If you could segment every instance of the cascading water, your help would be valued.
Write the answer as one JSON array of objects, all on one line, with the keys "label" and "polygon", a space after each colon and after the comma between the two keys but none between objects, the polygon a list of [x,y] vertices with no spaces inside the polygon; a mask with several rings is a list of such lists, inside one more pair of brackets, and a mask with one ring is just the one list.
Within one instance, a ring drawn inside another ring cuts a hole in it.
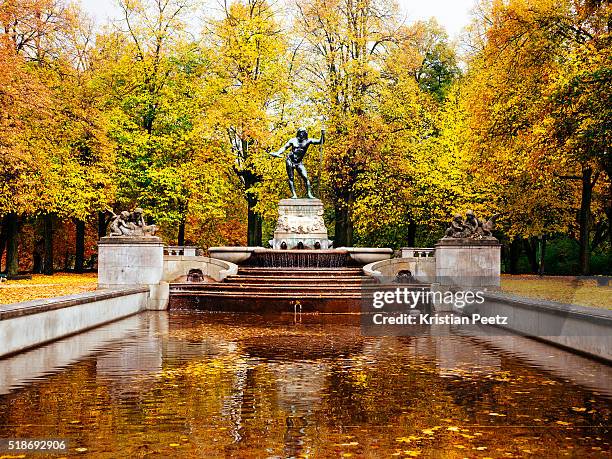
[{"label": "cascading water", "polygon": [[348,266],[350,261],[350,257],[348,251],[342,250],[264,250],[254,252],[247,264],[253,266],[271,268],[340,268]]}]

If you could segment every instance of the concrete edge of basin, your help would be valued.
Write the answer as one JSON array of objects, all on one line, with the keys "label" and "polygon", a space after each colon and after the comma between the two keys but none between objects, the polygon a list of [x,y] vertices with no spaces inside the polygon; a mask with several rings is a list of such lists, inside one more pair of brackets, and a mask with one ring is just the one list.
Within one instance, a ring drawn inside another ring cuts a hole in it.
[{"label": "concrete edge of basin", "polygon": [[606,309],[552,301],[498,292],[484,292],[485,299],[493,300],[507,303],[520,308],[531,309],[544,310],[549,313],[567,316],[569,315],[581,319],[595,322],[601,324],[603,320],[612,328],[612,310]]},{"label": "concrete edge of basin", "polygon": [[104,289],[64,296],[40,299],[17,303],[0,305],[0,320],[5,320],[17,317],[21,317],[59,309],[121,297],[135,294],[149,292],[149,286],[136,286],[134,287]]},{"label": "concrete edge of basin", "polygon": [[[508,330],[515,334],[549,344],[591,358],[610,364],[612,363],[612,311],[604,309],[543,300],[528,297],[486,292],[484,295],[487,315],[492,316],[498,315],[509,318],[507,324],[493,326],[503,329]],[[453,311],[462,314],[482,313],[477,306],[466,306],[460,309],[453,307]]]}]

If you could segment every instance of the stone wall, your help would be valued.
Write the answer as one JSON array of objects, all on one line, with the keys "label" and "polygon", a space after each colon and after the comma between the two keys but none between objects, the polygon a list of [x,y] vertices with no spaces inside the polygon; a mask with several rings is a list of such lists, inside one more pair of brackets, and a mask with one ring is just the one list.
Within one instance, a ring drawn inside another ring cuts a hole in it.
[{"label": "stone wall", "polygon": [[133,287],[135,288],[112,289],[6,305],[0,306],[0,357],[21,351],[107,323],[135,314],[148,308],[149,287]]},{"label": "stone wall", "polygon": [[597,358],[612,362],[612,310],[599,309],[498,293],[485,293],[485,304],[473,304],[460,309],[454,307],[455,311],[464,314],[480,314],[490,316],[499,315],[503,317],[508,317],[508,325],[504,327],[516,333],[573,350]]}]

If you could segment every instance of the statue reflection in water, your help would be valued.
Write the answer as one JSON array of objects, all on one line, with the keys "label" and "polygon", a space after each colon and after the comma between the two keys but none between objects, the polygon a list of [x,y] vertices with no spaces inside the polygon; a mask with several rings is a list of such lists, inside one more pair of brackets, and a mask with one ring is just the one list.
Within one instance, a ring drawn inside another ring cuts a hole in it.
[{"label": "statue reflection in water", "polygon": [[290,139],[283,147],[276,152],[269,154],[275,157],[281,157],[286,150],[291,149],[291,153],[288,154],[285,159],[289,185],[292,193],[291,199],[297,199],[294,181],[294,171],[297,171],[300,176],[303,180],[307,190],[307,198],[314,199],[312,192],[311,184],[305,167],[302,162],[310,145],[322,145],[325,140],[325,130],[321,129],[321,136],[319,139],[309,138],[306,128],[299,128],[295,137]]}]

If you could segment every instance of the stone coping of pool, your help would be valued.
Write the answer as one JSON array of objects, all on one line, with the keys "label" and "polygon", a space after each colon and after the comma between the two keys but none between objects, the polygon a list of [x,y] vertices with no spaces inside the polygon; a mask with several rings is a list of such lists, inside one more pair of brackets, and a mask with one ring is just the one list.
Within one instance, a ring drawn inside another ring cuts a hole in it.
[{"label": "stone coping of pool", "polygon": [[135,294],[149,292],[149,286],[139,286],[135,287],[131,287],[112,289],[105,289],[57,297],[39,299],[30,301],[4,305],[0,305],[0,320],[4,320],[36,314],[80,305]]},{"label": "stone coping of pool", "polygon": [[612,331],[612,310],[600,308],[570,304],[535,298],[516,295],[497,292],[484,292],[485,300],[493,300],[502,302],[526,309],[544,310],[549,313],[566,317],[569,316],[585,320],[592,321],[600,325],[610,326]]}]

